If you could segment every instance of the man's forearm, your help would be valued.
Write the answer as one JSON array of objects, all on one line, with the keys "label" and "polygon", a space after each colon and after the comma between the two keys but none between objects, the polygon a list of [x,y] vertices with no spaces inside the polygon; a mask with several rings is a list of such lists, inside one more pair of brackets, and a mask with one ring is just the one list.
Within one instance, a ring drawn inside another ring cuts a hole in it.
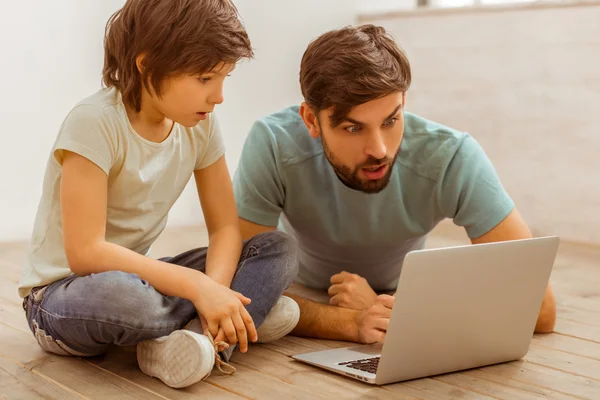
[{"label": "man's forearm", "polygon": [[356,321],[359,311],[340,307],[332,306],[312,301],[288,292],[286,295],[292,298],[298,303],[300,310],[300,320],[292,334],[298,336],[325,339],[347,341],[359,342],[358,327]]},{"label": "man's forearm", "polygon": [[538,333],[549,333],[553,331],[555,326],[556,318],[556,306],[555,299],[551,285],[549,284],[546,291],[541,309],[536,323],[535,332]]}]

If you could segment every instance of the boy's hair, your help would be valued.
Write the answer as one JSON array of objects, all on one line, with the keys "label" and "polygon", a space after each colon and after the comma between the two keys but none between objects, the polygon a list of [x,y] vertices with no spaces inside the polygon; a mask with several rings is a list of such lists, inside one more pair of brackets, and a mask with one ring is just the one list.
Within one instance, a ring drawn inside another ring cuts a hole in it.
[{"label": "boy's hair", "polygon": [[[236,8],[230,0],[127,0],[124,7],[111,16],[106,26],[104,45],[105,52],[103,72],[103,82],[108,87],[116,87],[122,94],[124,103],[136,111],[140,112],[142,85],[148,90],[153,89],[158,97],[161,92],[161,84],[165,78],[181,74],[200,74],[208,72],[221,63],[237,63],[241,58],[253,58],[253,52],[249,38],[241,22]],[[139,55],[143,55],[143,70],[140,74],[135,61]]]},{"label": "boy's hair", "polygon": [[409,62],[405,54],[396,44],[391,36],[387,34],[384,28],[372,25],[365,25],[356,27],[348,27],[328,32],[311,42],[302,59],[300,73],[300,85],[305,100],[315,113],[333,106],[333,112],[330,118],[331,127],[340,125],[353,107],[398,92],[405,92],[409,88],[411,81],[411,71]]}]

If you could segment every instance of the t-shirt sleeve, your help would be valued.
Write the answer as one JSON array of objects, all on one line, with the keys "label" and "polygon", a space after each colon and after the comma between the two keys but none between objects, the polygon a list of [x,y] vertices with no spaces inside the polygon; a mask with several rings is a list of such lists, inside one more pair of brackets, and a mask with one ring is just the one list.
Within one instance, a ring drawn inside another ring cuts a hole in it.
[{"label": "t-shirt sleeve", "polygon": [[100,168],[108,175],[116,157],[117,149],[117,125],[105,114],[108,112],[99,107],[91,105],[79,105],[72,110],[66,118],[61,127],[60,132],[53,148],[54,156],[58,163],[62,165],[66,150],[75,153],[89,160],[95,164]]},{"label": "t-shirt sleeve", "polygon": [[238,213],[241,218],[260,225],[269,226],[276,226],[285,201],[285,189],[282,179],[282,173],[277,144],[273,133],[264,123],[259,121],[253,125],[245,142],[239,163],[234,176],[233,183]]},{"label": "t-shirt sleeve", "polygon": [[206,141],[200,140],[196,142],[203,148],[197,150],[197,157],[195,166],[195,170],[204,169],[211,165],[221,158],[225,153],[225,147],[220,124],[216,114],[212,112],[209,116],[210,120],[208,132],[208,140]]},{"label": "t-shirt sleeve", "polygon": [[465,228],[470,239],[482,236],[491,230],[507,217],[514,207],[514,203],[505,190],[491,162],[478,142],[471,135],[466,135],[446,168],[442,173],[438,188],[438,202],[444,216],[453,219],[454,223]]}]

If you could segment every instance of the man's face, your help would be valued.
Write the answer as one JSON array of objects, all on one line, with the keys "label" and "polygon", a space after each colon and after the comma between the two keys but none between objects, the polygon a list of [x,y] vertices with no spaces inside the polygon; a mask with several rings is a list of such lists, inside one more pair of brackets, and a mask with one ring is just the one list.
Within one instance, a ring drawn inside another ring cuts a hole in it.
[{"label": "man's face", "polygon": [[315,131],[309,128],[313,137],[321,136],[326,157],[343,183],[350,188],[368,193],[378,193],[388,185],[395,160],[399,152],[404,130],[404,111],[405,93],[397,92],[388,96],[362,104],[353,108],[340,125],[335,127],[330,126],[329,118],[333,109],[322,110],[315,119],[316,123]]}]

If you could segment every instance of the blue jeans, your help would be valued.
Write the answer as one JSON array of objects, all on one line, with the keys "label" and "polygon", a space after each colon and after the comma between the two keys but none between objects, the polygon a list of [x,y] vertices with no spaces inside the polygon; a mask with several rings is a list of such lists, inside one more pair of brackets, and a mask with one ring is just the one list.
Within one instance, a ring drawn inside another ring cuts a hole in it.
[{"label": "blue jeans", "polygon": [[[110,345],[130,346],[144,340],[165,336],[176,330],[183,328],[187,323],[197,317],[197,312],[190,300],[161,294],[137,275],[116,271],[81,276],[73,275],[44,287],[34,289],[24,302],[28,323],[38,342],[44,350],[61,355],[92,356],[105,353]],[[296,276],[297,266],[295,246],[288,235],[275,231],[258,235],[244,243],[242,254],[230,287],[253,300],[247,308],[257,328],[261,325],[268,313]],[[206,260],[207,247],[189,251],[164,261],[204,272]]]}]

